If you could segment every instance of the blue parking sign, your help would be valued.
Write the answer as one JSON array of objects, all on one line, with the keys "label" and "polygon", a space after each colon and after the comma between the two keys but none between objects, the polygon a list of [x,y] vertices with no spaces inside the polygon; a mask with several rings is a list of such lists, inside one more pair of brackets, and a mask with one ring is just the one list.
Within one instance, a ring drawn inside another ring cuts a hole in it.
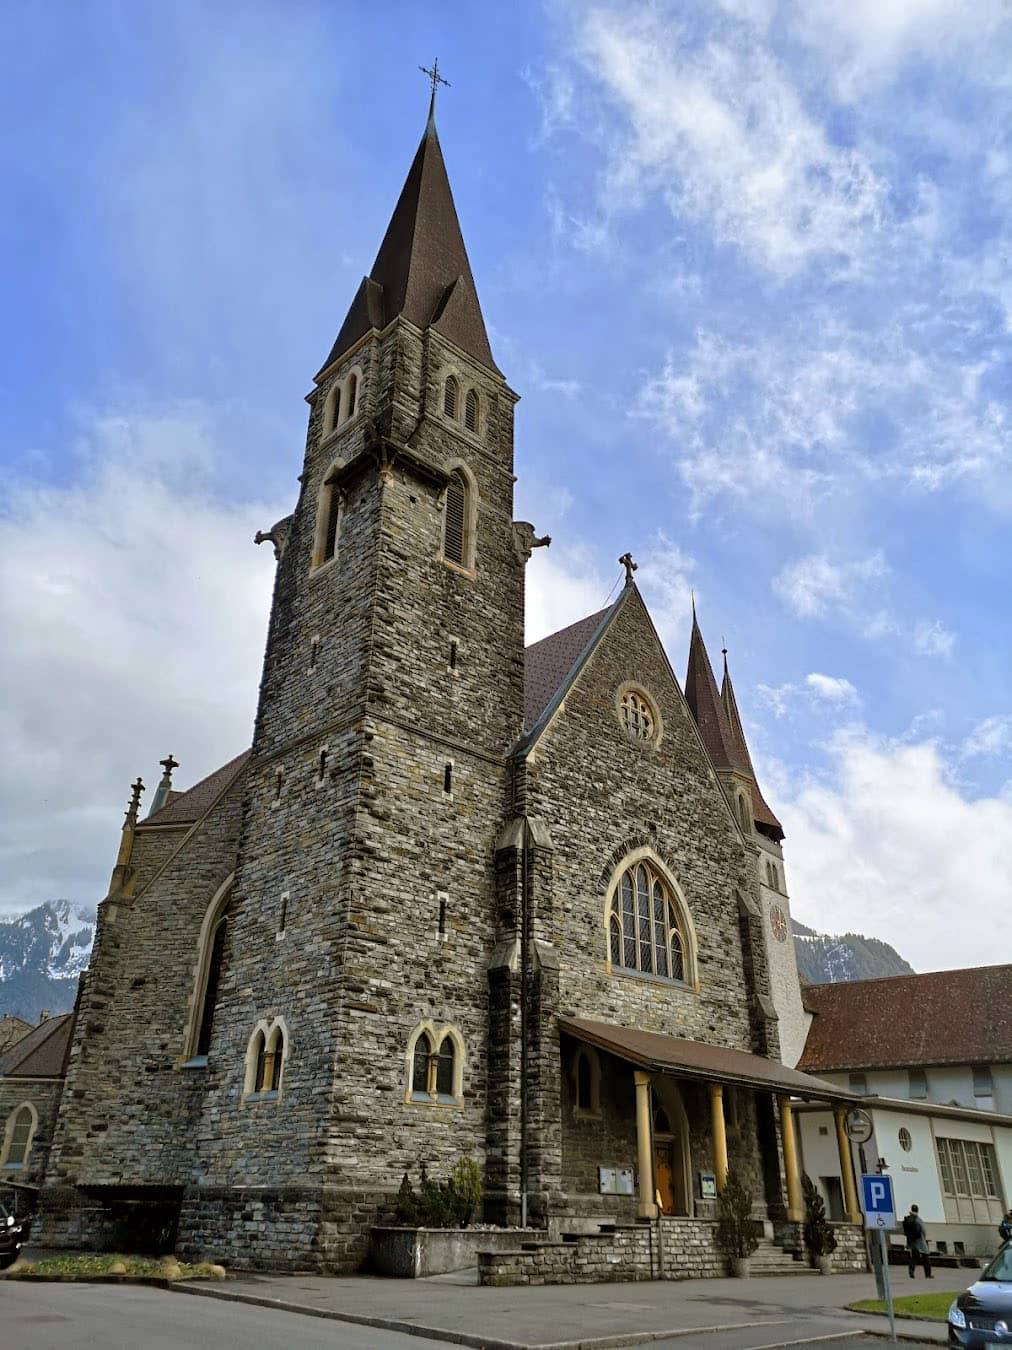
[{"label": "blue parking sign", "polygon": [[861,1179],[865,1227],[875,1229],[886,1230],[895,1227],[895,1208],[893,1192],[892,1178],[883,1174],[863,1174]]}]

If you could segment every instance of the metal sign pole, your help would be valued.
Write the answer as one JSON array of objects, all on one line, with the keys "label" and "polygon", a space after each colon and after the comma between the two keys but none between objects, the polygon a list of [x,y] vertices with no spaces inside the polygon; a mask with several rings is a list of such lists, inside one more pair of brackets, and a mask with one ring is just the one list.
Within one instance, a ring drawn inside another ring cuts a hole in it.
[{"label": "metal sign pole", "polygon": [[889,1272],[888,1249],[885,1229],[879,1229],[878,1235],[880,1247],[880,1254],[882,1273],[890,1331],[890,1341],[895,1344],[896,1340],[895,1319]]}]

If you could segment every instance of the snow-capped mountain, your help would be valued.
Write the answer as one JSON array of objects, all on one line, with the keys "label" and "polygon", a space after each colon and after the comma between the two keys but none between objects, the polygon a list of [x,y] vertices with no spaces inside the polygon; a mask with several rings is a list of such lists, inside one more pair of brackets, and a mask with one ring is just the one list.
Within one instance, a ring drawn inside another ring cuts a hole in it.
[{"label": "snow-capped mountain", "polygon": [[798,970],[802,981],[814,984],[842,982],[902,974],[914,974],[913,968],[888,944],[881,940],[852,933],[837,935],[820,934],[792,919]]},{"label": "snow-capped mountain", "polygon": [[0,921],[0,1015],[10,1014],[36,1023],[42,1010],[56,1013],[72,1010],[79,975],[88,964],[94,935],[95,913],[66,899],[45,903],[22,915]]}]

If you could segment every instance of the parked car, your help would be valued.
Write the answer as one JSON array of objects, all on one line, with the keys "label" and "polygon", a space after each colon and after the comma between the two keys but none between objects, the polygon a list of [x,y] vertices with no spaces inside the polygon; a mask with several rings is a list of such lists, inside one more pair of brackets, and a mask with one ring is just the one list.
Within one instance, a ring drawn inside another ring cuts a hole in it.
[{"label": "parked car", "polygon": [[975,1349],[979,1347],[1005,1344],[1012,1347],[1012,1242],[1006,1242],[984,1270],[976,1283],[953,1301],[948,1314],[949,1345]]},{"label": "parked car", "polygon": [[28,1240],[31,1224],[31,1216],[16,1219],[0,1202],[0,1270],[8,1267],[16,1261],[23,1245]]}]

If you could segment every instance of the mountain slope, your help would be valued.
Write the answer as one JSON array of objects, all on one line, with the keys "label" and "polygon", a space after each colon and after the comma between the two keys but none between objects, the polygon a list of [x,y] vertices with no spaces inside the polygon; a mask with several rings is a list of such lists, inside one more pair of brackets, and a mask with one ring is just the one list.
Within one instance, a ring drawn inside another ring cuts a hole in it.
[{"label": "mountain slope", "polygon": [[804,983],[823,984],[915,973],[907,961],[899,955],[891,945],[880,940],[853,933],[834,935],[821,934],[792,919],[799,976]]},{"label": "mountain slope", "polygon": [[43,1009],[55,1014],[73,1009],[79,973],[87,966],[94,936],[95,915],[65,899],[45,903],[23,915],[0,921],[0,1015],[9,1014],[36,1023]]}]

